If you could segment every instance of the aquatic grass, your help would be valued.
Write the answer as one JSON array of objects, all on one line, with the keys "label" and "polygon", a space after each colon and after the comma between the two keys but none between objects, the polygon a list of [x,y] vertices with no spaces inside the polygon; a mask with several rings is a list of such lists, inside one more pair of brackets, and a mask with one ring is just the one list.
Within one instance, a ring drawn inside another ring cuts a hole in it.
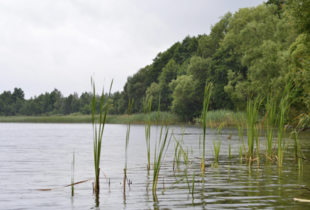
[{"label": "aquatic grass", "polygon": [[185,169],[184,172],[186,180],[188,186],[189,194],[191,194],[191,188],[189,182],[187,173],[187,169]]},{"label": "aquatic grass", "polygon": [[74,150],[73,152],[73,160],[71,166],[71,195],[73,198],[74,194],[74,171],[75,163],[75,159]]},{"label": "aquatic grass", "polygon": [[216,129],[217,131],[217,141],[215,141],[214,136],[214,131],[212,126],[212,122],[210,119],[211,128],[213,135],[213,148],[214,162],[214,166],[218,166],[219,162],[219,155],[221,143],[221,141],[219,137],[219,134],[224,125],[224,123],[220,124],[220,126]]},{"label": "aquatic grass", "polygon": [[143,103],[143,107],[144,115],[148,115],[146,116],[145,125],[145,135],[147,151],[147,161],[148,159],[147,169],[149,172],[150,168],[150,143],[151,125],[152,120],[151,115],[151,111],[152,99],[151,97],[148,101],[147,106],[144,100]]},{"label": "aquatic grass", "polygon": [[247,102],[247,112],[246,116],[247,122],[247,130],[248,150],[248,156],[250,159],[250,165],[251,163],[253,158],[254,152],[254,144],[256,141],[257,150],[259,150],[258,145],[259,147],[258,130],[258,113],[260,106],[262,102],[262,98],[261,100],[259,95],[253,100],[249,99]]},{"label": "aquatic grass", "polygon": [[208,109],[210,102],[210,100],[212,92],[212,85],[210,82],[208,85],[207,83],[205,87],[204,98],[202,114],[203,132],[202,151],[203,149],[202,156],[201,161],[202,159],[201,169],[203,173],[203,177],[204,176],[205,168],[205,149],[206,133],[207,121],[208,113]]},{"label": "aquatic grass", "polygon": [[283,163],[283,156],[286,142],[285,141],[286,137],[285,134],[286,126],[283,125],[285,125],[285,121],[288,115],[290,105],[289,100],[290,94],[289,90],[291,89],[291,83],[288,83],[285,88],[282,94],[281,100],[280,101],[279,106],[278,121],[277,119],[278,125],[278,166],[281,167],[282,167]]},{"label": "aquatic grass", "polygon": [[[92,118],[93,136],[93,140],[94,160],[95,176],[94,189],[93,189],[96,194],[99,194],[100,190],[99,180],[100,170],[100,162],[101,150],[102,140],[104,128],[106,122],[107,110],[108,106],[105,106],[105,110],[103,110],[104,94],[104,90],[102,90],[102,93],[100,99],[99,123],[99,125],[98,126],[95,120],[96,108],[96,100],[95,83],[91,77],[91,83],[93,91],[92,102]],[[110,95],[113,82],[113,79],[110,86],[109,97]]]},{"label": "aquatic grass", "polygon": [[272,95],[269,95],[267,98],[266,104],[265,106],[267,111],[266,116],[266,128],[267,132],[266,145],[266,152],[268,156],[272,159],[273,140],[274,138],[274,131],[276,123],[276,115],[277,105],[276,101],[277,95],[276,97],[272,97]]},{"label": "aquatic grass", "polygon": [[[210,120],[212,120],[212,124],[214,127],[218,127],[220,124],[224,122],[225,123],[225,127],[236,126],[236,121],[235,123],[234,117],[237,118],[237,114],[235,111],[222,109],[220,110],[208,110],[207,121],[207,127],[210,127],[210,123],[209,125]],[[199,118],[194,118],[195,123],[199,125],[203,125],[203,121],[202,117],[197,117]],[[243,125],[246,125],[246,120],[244,119],[240,119],[240,123],[241,121]]]},{"label": "aquatic grass", "polygon": [[302,165],[302,159],[297,157],[301,157],[301,155],[302,157],[299,143],[298,133],[295,128],[293,132],[292,130],[292,134],[294,135],[293,139],[294,137],[294,151],[295,161],[299,162],[298,163],[298,166],[300,172]]},{"label": "aquatic grass", "polygon": [[239,145],[239,157],[242,162],[243,153],[243,150],[242,145]]},{"label": "aquatic grass", "polygon": [[194,197],[194,193],[195,183],[195,170],[194,170],[192,184],[192,197]]},{"label": "aquatic grass", "polygon": [[[244,114],[239,112],[240,111],[237,111],[237,115],[231,115],[238,129],[239,142],[241,142],[242,143],[245,156],[246,162],[247,160],[247,153],[243,137],[243,126]],[[240,155],[240,152],[239,153]],[[242,152],[241,153],[242,155]]]},{"label": "aquatic grass", "polygon": [[[179,162],[179,159],[181,155],[183,156],[184,164],[187,165],[188,163],[188,148],[186,152],[185,151],[182,146],[182,143],[183,141],[179,140],[178,141],[173,133],[173,139],[174,137],[175,141],[177,144],[176,148],[179,150],[174,151],[178,153],[177,158],[177,162]],[[183,140],[184,132],[183,130],[182,139]]]},{"label": "aquatic grass", "polygon": [[131,123],[130,119],[130,115],[132,108],[134,100],[134,98],[131,102],[129,98],[128,107],[128,122],[126,134],[126,138],[125,151],[125,163],[124,174],[123,187],[124,193],[125,195],[126,187],[127,171],[127,154],[129,142],[130,132],[130,127]]},{"label": "aquatic grass", "polygon": [[[61,115],[39,116],[0,116],[0,122],[24,123],[92,123],[92,118],[91,114],[89,115],[77,115],[71,114],[69,115]],[[159,120],[166,119],[170,116],[169,124],[185,124],[186,122],[182,120],[182,118],[174,113],[167,112],[162,110],[159,114]],[[127,118],[127,114],[121,115],[108,115],[107,113],[106,120],[106,124],[127,124],[128,119]],[[134,113],[136,114],[131,114],[130,118],[131,120],[131,124],[142,124],[146,121],[148,116],[141,113]],[[150,113],[151,121],[151,125],[156,124],[157,118],[157,111],[155,111]],[[99,114],[95,113],[95,122],[99,124]]]},{"label": "aquatic grass", "polygon": [[[155,144],[154,163],[153,182],[152,186],[153,198],[156,198],[156,192],[158,179],[162,161],[163,154],[166,147],[167,140],[168,138],[169,128],[168,124],[169,120],[169,118],[168,118],[165,124],[165,132],[164,129],[164,121],[162,121],[161,129],[160,131],[160,135],[158,143],[157,142],[156,140]],[[170,144],[168,144],[167,149],[169,145]]]}]

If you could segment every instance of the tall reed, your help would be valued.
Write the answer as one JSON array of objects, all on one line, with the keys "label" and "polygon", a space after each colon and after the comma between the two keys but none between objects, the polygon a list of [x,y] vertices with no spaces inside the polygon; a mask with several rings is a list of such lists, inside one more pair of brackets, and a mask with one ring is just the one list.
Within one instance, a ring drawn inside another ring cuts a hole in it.
[{"label": "tall reed", "polygon": [[[97,125],[95,117],[96,113],[96,100],[95,83],[91,77],[91,83],[93,91],[92,102],[92,117],[93,137],[93,141],[94,159],[95,177],[94,188],[94,192],[99,195],[100,189],[99,181],[100,169],[100,163],[101,149],[103,133],[106,120],[108,106],[105,106],[105,110],[103,110],[104,96],[104,90],[102,90],[102,93],[100,99],[99,123],[99,125]],[[113,82],[113,79],[110,86],[109,97],[110,95]]]},{"label": "tall reed", "polygon": [[126,187],[127,171],[127,152],[129,143],[130,129],[131,122],[130,119],[130,115],[132,108],[134,100],[134,98],[131,102],[129,98],[128,109],[128,124],[126,133],[126,137],[125,154],[125,163],[124,174],[123,189],[125,194]]},{"label": "tall reed", "polygon": [[169,118],[168,118],[165,124],[165,132],[164,129],[164,121],[162,121],[161,129],[160,131],[160,135],[158,143],[157,142],[156,140],[155,144],[154,163],[153,181],[152,188],[153,195],[156,199],[156,192],[158,179],[162,161],[162,159],[164,155],[164,150],[165,150],[168,137],[169,129],[168,122],[169,124]]},{"label": "tall reed", "polygon": [[286,128],[284,125],[286,118],[288,115],[290,105],[289,100],[290,94],[289,90],[291,89],[291,83],[288,83],[285,88],[282,94],[282,96],[279,104],[278,123],[278,163],[279,167],[282,167],[283,163],[283,156],[286,142],[285,141],[286,135],[285,137],[285,132]]},{"label": "tall reed", "polygon": [[205,168],[205,147],[206,133],[207,121],[208,107],[209,107],[212,90],[212,85],[210,82],[208,85],[207,83],[205,87],[204,98],[202,114],[203,130],[203,143],[202,147],[203,153],[202,151],[202,156],[201,161],[202,159],[201,169],[203,173],[203,177],[204,176]]},{"label": "tall reed", "polygon": [[[175,135],[172,136],[174,137],[176,144],[177,142],[177,145],[175,149],[175,155],[177,162],[177,167],[178,165],[180,155],[184,156],[183,157],[183,159],[186,166],[188,162],[188,149],[185,153],[185,151],[182,146],[182,142],[181,141],[176,139]],[[183,132],[182,139],[183,140],[184,133]]]},{"label": "tall reed", "polygon": [[243,137],[243,123],[244,115],[239,113],[239,110],[237,113],[237,119],[233,114],[232,116],[235,123],[237,125],[239,138],[239,142],[243,143],[242,144],[242,146],[240,146],[241,149],[239,150],[239,154],[241,157],[240,157],[242,160],[242,147],[243,145],[243,148],[245,156],[246,162],[247,160],[247,153]]},{"label": "tall reed", "polygon": [[266,145],[266,152],[268,156],[272,159],[273,142],[274,134],[274,130],[276,123],[276,115],[277,105],[276,100],[277,96],[273,98],[270,94],[267,98],[267,101],[265,106],[267,111],[266,116],[266,128],[267,132]]},{"label": "tall reed", "polygon": [[147,151],[147,157],[148,161],[147,168],[148,172],[150,169],[150,143],[151,125],[152,121],[151,116],[151,112],[152,98],[151,98],[147,101],[147,105],[145,101],[144,100],[143,105],[144,115],[147,115],[146,119],[147,119],[145,123],[145,135]]},{"label": "tall reed", "polygon": [[210,121],[211,127],[213,135],[213,144],[214,160],[214,165],[217,166],[218,166],[219,162],[219,155],[221,143],[221,141],[219,137],[219,134],[224,125],[224,123],[220,124],[220,125],[217,129],[217,141],[215,142],[213,130],[212,125],[211,119]]},{"label": "tall reed", "polygon": [[248,149],[248,156],[250,159],[250,163],[253,158],[254,152],[254,144],[256,141],[257,153],[259,149],[258,126],[258,113],[262,100],[260,99],[260,95],[253,100],[250,100],[250,98],[247,102],[247,113],[246,117],[247,121],[247,129]]}]

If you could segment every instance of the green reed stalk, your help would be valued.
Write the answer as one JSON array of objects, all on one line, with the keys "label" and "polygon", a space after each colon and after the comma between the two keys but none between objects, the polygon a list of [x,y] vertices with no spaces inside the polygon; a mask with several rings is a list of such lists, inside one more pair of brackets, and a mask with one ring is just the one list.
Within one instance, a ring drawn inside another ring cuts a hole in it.
[{"label": "green reed stalk", "polygon": [[177,143],[177,145],[175,147],[174,161],[176,165],[176,168],[179,168],[179,160],[178,153],[179,143]]},{"label": "green reed stalk", "polygon": [[150,169],[150,143],[151,125],[151,112],[152,98],[150,98],[147,103],[147,107],[145,102],[143,102],[143,106],[144,114],[145,116],[147,112],[147,121],[145,123],[145,135],[147,151],[147,157],[148,161],[147,168],[148,172]]},{"label": "green reed stalk", "polygon": [[[105,110],[103,110],[104,96],[104,90],[102,90],[102,93],[100,98],[100,102],[99,123],[99,127],[97,124],[95,120],[96,108],[96,100],[95,83],[91,77],[91,82],[93,90],[92,103],[92,119],[93,135],[93,139],[94,159],[95,177],[94,190],[94,191],[97,195],[100,191],[99,179],[100,171],[100,162],[101,150],[102,140],[104,128],[106,121],[106,117],[108,109],[108,106],[105,106]],[[112,80],[110,88],[109,95],[110,97],[113,81],[114,80]]]},{"label": "green reed stalk", "polygon": [[[219,163],[219,155],[221,143],[221,141],[219,137],[219,134],[224,125],[224,123],[221,123],[219,127],[217,129],[217,139],[216,143],[213,136],[213,143],[214,159],[214,163],[216,167]],[[210,122],[210,123],[212,131],[213,133],[212,123],[211,119]]]},{"label": "green reed stalk", "polygon": [[195,170],[194,170],[192,184],[192,198],[194,196],[194,192],[195,182]]},{"label": "green reed stalk", "polygon": [[125,163],[124,174],[123,189],[125,194],[126,186],[127,170],[127,152],[129,143],[130,131],[131,120],[130,119],[130,115],[132,108],[134,100],[134,98],[130,103],[130,99],[129,98],[128,109],[128,123],[126,135],[126,139],[125,152]]},{"label": "green reed stalk", "polygon": [[281,167],[282,167],[283,161],[283,157],[285,146],[285,133],[286,127],[284,127],[285,120],[288,114],[290,105],[289,101],[290,93],[289,91],[291,87],[291,83],[289,83],[285,88],[283,92],[282,97],[279,104],[278,123],[278,166]]},{"label": "green reed stalk", "polygon": [[[158,143],[158,147],[156,141],[155,146],[154,163],[154,167],[153,180],[152,189],[153,195],[156,195],[157,184],[160,170],[162,158],[163,157],[164,149],[165,149],[168,137],[169,127],[168,125],[169,121],[169,117],[166,122],[164,135],[163,133],[164,127],[164,120],[162,123],[160,133],[160,137]],[[157,150],[159,150],[158,152],[157,154]]]},{"label": "green reed stalk", "polygon": [[[180,140],[179,142],[173,134],[173,136],[177,144],[177,147],[175,147],[179,149],[178,154],[182,155],[183,157],[183,159],[186,166],[188,162],[188,150],[186,153],[182,146],[180,142]],[[179,162],[179,157],[177,159]],[[183,139],[183,136],[182,137]]]},{"label": "green reed stalk", "polygon": [[300,153],[299,150],[299,141],[298,134],[296,130],[296,128],[293,132],[294,136],[294,151],[295,161],[297,161],[297,158],[299,160],[297,156],[301,157],[299,153]]},{"label": "green reed stalk", "polygon": [[239,147],[239,157],[241,161],[242,159],[243,153],[243,149],[241,144]]},{"label": "green reed stalk", "polygon": [[[244,152],[245,154],[245,158],[247,162],[247,152],[246,150],[244,141],[243,136],[243,125],[242,121],[244,117],[242,113],[241,116],[238,110],[237,115],[237,120],[236,118],[232,113],[232,117],[236,125],[237,125],[239,138],[239,143],[241,140],[243,147]],[[242,150],[241,153],[242,155]],[[242,156],[241,157],[242,159]]]},{"label": "green reed stalk", "polygon": [[205,89],[204,96],[203,109],[202,113],[203,131],[203,142],[202,149],[203,149],[201,169],[203,173],[203,177],[204,176],[205,168],[205,147],[206,133],[207,121],[208,107],[209,107],[212,90],[212,84],[210,83],[208,84],[206,84]]},{"label": "green reed stalk", "polygon": [[187,183],[188,187],[189,193],[191,193],[191,190],[190,185],[188,180],[187,169],[185,169],[184,172]]},{"label": "green reed stalk", "polygon": [[256,144],[258,148],[258,128],[256,125],[257,123],[258,113],[262,100],[260,100],[260,96],[258,96],[258,97],[253,100],[255,101],[253,101],[249,99],[247,102],[247,117],[246,115],[247,123],[247,128],[248,148],[248,157],[251,159],[253,159],[254,151],[254,144],[256,139]]},{"label": "green reed stalk", "polygon": [[74,194],[74,171],[75,163],[75,159],[74,150],[73,152],[73,160],[71,166],[71,195],[73,198]]},{"label": "green reed stalk", "polygon": [[267,131],[266,146],[266,152],[268,156],[272,159],[273,142],[274,134],[274,130],[276,122],[276,113],[277,105],[276,101],[277,95],[274,99],[270,94],[267,98],[266,106],[265,106],[267,111],[266,124]]}]

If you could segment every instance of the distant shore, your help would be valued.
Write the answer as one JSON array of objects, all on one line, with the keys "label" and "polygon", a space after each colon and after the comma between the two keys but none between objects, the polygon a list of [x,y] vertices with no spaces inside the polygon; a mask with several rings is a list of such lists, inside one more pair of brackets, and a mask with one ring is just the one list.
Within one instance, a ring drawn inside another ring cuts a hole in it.
[{"label": "distant shore", "polygon": [[[82,115],[77,113],[69,115],[62,115],[40,116],[0,116],[0,123],[91,123],[91,115]],[[232,111],[224,110],[219,110],[215,111],[208,111],[208,126],[211,127],[210,120],[211,118],[212,122],[212,126],[215,127],[219,126],[220,124],[224,122],[224,126],[237,126],[231,116],[237,114]],[[159,117],[159,123],[161,124],[162,120],[166,121],[169,117],[169,124],[189,125],[200,125],[200,119],[196,118],[190,121],[189,120],[185,120],[178,116],[172,113],[166,112],[160,112]],[[107,115],[106,124],[128,124],[128,115]],[[146,120],[146,116],[143,114],[134,114],[129,116],[132,124],[144,124]],[[157,124],[157,112],[151,112],[151,118],[152,124]]]},{"label": "distant shore", "polygon": [[[63,115],[41,116],[0,116],[0,123],[92,123],[91,115],[86,115],[74,114],[72,115]],[[128,115],[107,115],[106,124],[128,124]],[[187,122],[180,120],[182,119],[170,113],[160,112],[160,124],[163,119],[169,119],[169,124],[184,124]],[[145,120],[144,114],[134,114],[130,116],[131,124],[144,124]],[[154,125],[157,121],[157,113],[151,113],[152,122]]]}]

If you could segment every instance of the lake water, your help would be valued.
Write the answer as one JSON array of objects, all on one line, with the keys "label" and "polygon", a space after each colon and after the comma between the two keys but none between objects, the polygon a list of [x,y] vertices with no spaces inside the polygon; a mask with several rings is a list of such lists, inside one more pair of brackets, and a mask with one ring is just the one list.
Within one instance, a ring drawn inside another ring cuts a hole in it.
[{"label": "lake water", "polygon": [[[260,159],[260,168],[258,169],[255,162],[251,168],[245,162],[241,163],[238,154],[239,143],[237,130],[233,128],[223,128],[219,136],[222,142],[220,154],[219,167],[212,167],[213,157],[211,149],[213,145],[212,129],[208,129],[206,144],[206,155],[207,163],[205,176],[203,182],[199,169],[199,139],[202,129],[198,127],[185,127],[183,148],[188,150],[189,162],[187,171],[189,182],[192,182],[192,175],[195,170],[195,182],[194,195],[190,194],[184,174],[185,164],[181,162],[179,170],[173,170],[173,163],[175,140],[172,138],[161,168],[157,191],[157,200],[154,201],[151,189],[152,169],[149,175],[146,169],[147,159],[144,125],[132,125],[130,135],[128,151],[128,165],[127,176],[132,182],[124,195],[122,187],[125,158],[126,125],[106,125],[103,138],[101,161],[101,191],[98,199],[93,193],[91,181],[75,185],[75,194],[72,198],[70,187],[61,187],[71,183],[71,166],[74,150],[75,160],[74,182],[94,178],[92,124],[26,124],[0,123],[0,209],[175,209],[179,208],[196,209],[301,209],[310,208],[310,203],[293,202],[293,198],[310,199],[310,193],[306,190],[296,190],[292,188],[310,187],[310,168],[308,163],[304,161],[302,170],[298,170],[298,165],[294,160],[292,140],[284,157],[284,164],[281,169],[269,161],[262,155]],[[302,149],[306,157],[310,158],[309,152],[310,146],[310,134],[308,130],[300,136]],[[156,126],[153,126],[151,140],[151,159],[153,163],[155,140],[160,137],[156,132]],[[177,139],[182,138],[182,126],[177,126],[170,127]],[[228,143],[231,143],[232,159],[228,158]],[[110,190],[107,182],[102,172],[110,179]],[[234,133],[231,140],[226,139],[230,133]],[[37,189],[48,189],[57,188],[49,191],[40,191]],[[261,149],[264,149],[263,138]],[[167,189],[162,195],[163,188]]]}]

